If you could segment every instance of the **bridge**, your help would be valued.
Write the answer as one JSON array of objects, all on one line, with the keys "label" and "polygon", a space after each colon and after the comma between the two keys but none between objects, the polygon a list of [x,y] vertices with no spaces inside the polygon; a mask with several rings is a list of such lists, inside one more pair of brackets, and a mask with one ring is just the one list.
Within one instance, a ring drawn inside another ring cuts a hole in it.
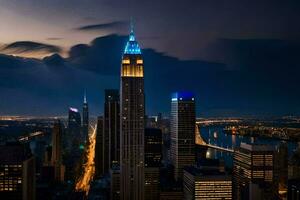
[{"label": "bridge", "polygon": [[197,145],[204,146],[210,148],[216,149],[217,150],[224,151],[232,153],[234,152],[234,150],[229,148],[219,147],[220,146],[210,144],[205,141],[202,137],[200,133],[198,124],[196,124],[195,131],[195,142]]}]

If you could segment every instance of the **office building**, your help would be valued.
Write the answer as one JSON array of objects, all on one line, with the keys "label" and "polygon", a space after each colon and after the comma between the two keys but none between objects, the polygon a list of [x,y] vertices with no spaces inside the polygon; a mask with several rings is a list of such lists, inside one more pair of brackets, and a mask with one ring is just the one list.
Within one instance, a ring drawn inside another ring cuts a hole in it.
[{"label": "office building", "polygon": [[131,30],[128,41],[125,48],[122,59],[121,74],[121,78],[120,107],[121,105],[120,114],[121,121],[120,130],[120,155],[121,191],[121,200],[144,200],[144,132],[145,124],[144,126],[145,107],[144,84],[144,74],[142,53],[138,43],[135,38],[133,30]]},{"label": "office building", "polygon": [[97,128],[96,137],[95,156],[95,177],[98,178],[103,177],[105,174],[109,172],[109,168],[108,155],[109,157],[108,148],[108,137],[105,137],[103,129],[103,121],[104,121],[102,116],[99,116],[97,120]]},{"label": "office building", "polygon": [[64,167],[62,163],[62,130],[61,123],[58,119],[54,124],[52,135],[52,149],[51,164],[54,168],[54,176],[56,181],[64,181]]},{"label": "office building", "polygon": [[183,175],[183,167],[193,165],[195,162],[195,120],[196,116],[195,111],[195,99],[194,95],[190,92],[177,92],[172,95],[171,104],[171,120],[170,124],[171,132],[171,160],[174,167],[174,176],[176,180],[181,179],[182,181]]},{"label": "office building", "polygon": [[27,146],[17,143],[8,143],[5,145],[1,145],[0,148],[0,199],[11,200],[19,199],[22,200],[35,200],[36,191],[35,172],[35,159]]},{"label": "office building", "polygon": [[192,166],[184,168],[184,199],[187,200],[215,199],[232,199],[232,177],[216,169],[210,168],[212,169],[200,169]]},{"label": "office building", "polygon": [[160,169],[162,157],[162,133],[160,129],[152,128],[146,128],[145,131],[145,195],[145,200],[157,200],[159,197],[160,171]]},{"label": "office building", "polygon": [[69,108],[68,124],[68,128],[67,133],[68,131],[68,148],[69,150],[73,148],[77,150],[82,142],[81,131],[81,117],[79,112],[78,109],[74,108]]},{"label": "office building", "polygon": [[107,162],[109,163],[110,168],[114,165],[119,165],[120,159],[120,110],[119,95],[119,91],[117,90],[111,89],[109,90],[105,90],[105,95],[104,116],[104,128],[103,126],[104,133],[103,133],[108,139],[108,152],[109,154]]},{"label": "office building", "polygon": [[234,150],[233,163],[233,185],[234,199],[241,200],[245,200],[252,199],[258,200],[262,199],[266,200],[270,199],[276,199],[278,195],[278,176],[274,165],[276,164],[275,155],[275,151],[273,147],[265,145],[251,144],[241,143],[240,147]]}]

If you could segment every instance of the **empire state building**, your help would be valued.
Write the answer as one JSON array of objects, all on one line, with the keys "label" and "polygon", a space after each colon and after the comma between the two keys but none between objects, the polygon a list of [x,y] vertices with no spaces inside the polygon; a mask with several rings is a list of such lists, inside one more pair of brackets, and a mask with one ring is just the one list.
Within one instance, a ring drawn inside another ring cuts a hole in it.
[{"label": "empire state building", "polygon": [[120,131],[120,154],[121,196],[122,200],[144,200],[144,122],[145,108],[144,85],[144,75],[142,54],[138,43],[135,38],[133,30],[131,30],[122,58],[121,73],[121,91],[120,93],[121,97],[120,124],[121,122]]}]

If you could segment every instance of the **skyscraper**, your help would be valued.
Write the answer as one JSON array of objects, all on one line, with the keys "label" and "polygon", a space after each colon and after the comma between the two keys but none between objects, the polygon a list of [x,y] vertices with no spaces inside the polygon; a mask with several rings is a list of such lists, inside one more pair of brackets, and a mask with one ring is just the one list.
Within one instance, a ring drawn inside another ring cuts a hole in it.
[{"label": "skyscraper", "polygon": [[68,125],[68,140],[69,142],[68,147],[70,148],[75,147],[73,148],[78,148],[82,138],[80,137],[81,135],[81,119],[80,114],[76,108],[69,108]]},{"label": "skyscraper", "polygon": [[110,168],[114,165],[119,165],[120,159],[120,109],[119,96],[119,92],[120,91],[111,89],[112,90],[105,90],[105,95],[104,116],[104,128],[103,126],[104,131],[104,135],[106,135],[108,139],[108,148],[109,155],[108,160]]},{"label": "skyscraper", "polygon": [[85,139],[86,138],[88,137],[89,123],[89,113],[87,100],[86,96],[86,92],[84,95],[83,109],[82,116],[82,135]]},{"label": "skyscraper", "polygon": [[258,200],[262,199],[267,200],[276,199],[278,192],[278,177],[275,170],[275,151],[273,147],[265,145],[251,144],[241,143],[240,147],[234,150],[233,171],[233,187],[234,199],[238,200],[242,199],[245,200],[249,200],[253,199]]},{"label": "skyscraper", "polygon": [[83,139],[81,136],[81,117],[79,112],[78,109],[74,108],[69,108],[69,110],[68,125],[66,138],[63,140],[66,141],[66,149],[65,149],[67,154],[72,154],[72,156],[66,156],[64,162],[64,163],[66,167],[65,174],[65,178],[68,180],[73,180],[76,176],[75,170],[76,168],[76,164],[78,167],[79,163],[78,161],[79,161],[81,157],[82,153],[82,149],[80,149]]},{"label": "skyscraper", "polygon": [[108,149],[108,136],[107,138],[104,134],[103,127],[103,123],[104,121],[102,116],[99,116],[97,120],[97,128],[96,137],[95,156],[95,174],[96,178],[99,178],[109,171],[109,167],[108,156],[109,156]]},{"label": "skyscraper", "polygon": [[18,143],[8,143],[8,144],[0,146],[0,199],[12,200],[16,199],[29,200],[35,200],[36,181],[35,180],[35,158],[31,153],[29,147],[23,145]]},{"label": "skyscraper", "polygon": [[143,61],[140,47],[135,38],[133,30],[131,30],[128,41],[126,45],[122,59],[121,74],[121,109],[120,113],[121,120],[120,131],[120,162],[121,184],[121,200],[144,200],[144,126],[145,106],[144,99],[144,78]]},{"label": "skyscraper", "polygon": [[62,130],[61,123],[58,119],[54,124],[52,136],[52,150],[51,163],[54,168],[54,172],[55,180],[58,181],[63,181],[64,179],[64,168],[62,164]]},{"label": "skyscraper", "polygon": [[196,118],[195,111],[195,100],[194,95],[190,92],[177,92],[172,95],[171,104],[171,155],[172,163],[174,166],[174,176],[176,180],[181,179],[182,181],[183,175],[183,168],[186,166],[193,165],[195,162],[195,116]]}]

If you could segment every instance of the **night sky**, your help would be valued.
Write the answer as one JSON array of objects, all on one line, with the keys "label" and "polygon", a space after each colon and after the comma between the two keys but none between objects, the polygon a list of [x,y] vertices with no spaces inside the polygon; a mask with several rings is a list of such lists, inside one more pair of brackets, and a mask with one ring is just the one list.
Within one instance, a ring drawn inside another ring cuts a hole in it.
[{"label": "night sky", "polygon": [[162,0],[71,0],[23,0],[0,0],[0,115],[66,115],[69,106],[81,108],[84,90],[86,89],[92,115],[101,115],[103,108],[103,99],[104,89],[119,87],[119,72],[122,53],[129,29],[129,21],[132,16],[135,26],[135,32],[144,56],[145,66],[146,112],[151,115],[158,112],[169,113],[171,93],[178,90],[191,90],[197,95],[197,117],[222,116],[267,116],[300,115],[300,77],[300,1],[292,0],[254,0],[250,1],[232,0]]}]

